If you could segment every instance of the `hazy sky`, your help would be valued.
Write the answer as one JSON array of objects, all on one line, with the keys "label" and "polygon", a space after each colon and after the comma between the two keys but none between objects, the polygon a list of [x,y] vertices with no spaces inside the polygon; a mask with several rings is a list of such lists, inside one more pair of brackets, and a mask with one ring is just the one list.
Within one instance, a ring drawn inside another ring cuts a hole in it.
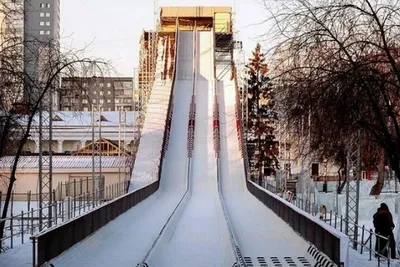
[{"label": "hazy sky", "polygon": [[[119,75],[126,76],[133,76],[133,67],[137,67],[139,52],[138,50],[140,37],[143,29],[153,29],[154,7],[152,0],[65,0],[61,2],[61,30],[62,46],[77,49],[89,46],[86,54],[90,56],[100,57],[112,61]],[[265,12],[263,8],[259,3],[260,0],[158,0],[158,6],[226,6],[234,6],[236,13],[236,28],[239,32],[239,39],[243,41],[246,52],[250,51],[254,48],[256,43],[253,39],[267,31],[265,25],[257,25],[266,18]]]}]

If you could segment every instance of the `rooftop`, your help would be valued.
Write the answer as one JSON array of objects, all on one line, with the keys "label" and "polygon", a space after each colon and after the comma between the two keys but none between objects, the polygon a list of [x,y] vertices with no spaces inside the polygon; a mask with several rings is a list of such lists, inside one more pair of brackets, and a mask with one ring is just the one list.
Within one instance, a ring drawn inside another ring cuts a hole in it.
[{"label": "rooftop", "polygon": [[[52,123],[54,127],[60,127],[64,126],[73,127],[91,126],[92,120],[92,112],[70,111],[58,111],[53,113],[53,119]],[[120,113],[119,111],[107,111],[101,112],[102,120],[102,126],[118,126]],[[126,113],[126,126],[134,126],[135,121],[138,115],[138,112],[130,111]],[[34,119],[33,126],[38,126],[39,120],[39,114]],[[97,116],[96,121],[98,120],[98,112],[96,115]],[[120,114],[123,116],[123,113]]]},{"label": "rooftop", "polygon": [[[92,168],[92,156],[55,156],[53,155],[52,159],[53,169],[81,169]],[[128,157],[126,158],[115,156],[101,156],[101,162],[102,168],[114,168],[130,166],[132,165],[132,159]],[[39,169],[39,156],[21,156],[19,160],[17,168],[20,169]],[[14,161],[14,156],[6,156],[1,158],[0,159],[0,169],[10,169]]]}]

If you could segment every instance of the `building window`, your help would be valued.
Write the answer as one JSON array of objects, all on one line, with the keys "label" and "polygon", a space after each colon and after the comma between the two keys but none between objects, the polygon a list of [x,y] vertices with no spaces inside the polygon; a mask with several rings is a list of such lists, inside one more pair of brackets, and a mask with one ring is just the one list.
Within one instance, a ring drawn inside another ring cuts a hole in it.
[{"label": "building window", "polygon": [[40,17],[44,17],[44,13],[42,12],[40,12]]},{"label": "building window", "polygon": [[40,3],[40,8],[44,8],[45,6],[45,4],[44,3]]},{"label": "building window", "polygon": [[88,111],[88,107],[84,107],[83,110],[87,112]]},{"label": "building window", "polygon": [[111,91],[108,91],[107,94],[110,95],[111,95]]},{"label": "building window", "polygon": [[99,93],[102,97],[103,95],[103,91],[100,91]]},{"label": "building window", "polygon": [[94,100],[91,102],[95,104],[96,103],[96,99],[92,99]]},{"label": "building window", "polygon": [[88,100],[87,99],[84,99],[83,98],[82,103],[87,104],[88,102]]},{"label": "building window", "polygon": [[48,29],[46,32],[46,35],[50,35],[50,31]]},{"label": "building window", "polygon": [[44,31],[42,30],[40,30],[40,35],[44,35]]},{"label": "building window", "polygon": [[111,108],[108,108],[108,111],[111,111]]},{"label": "building window", "polygon": [[107,99],[107,103],[111,103],[111,99]]},{"label": "building window", "polygon": [[93,94],[96,95],[97,93],[97,91],[93,91]]},{"label": "building window", "polygon": [[44,21],[40,21],[40,26],[44,26],[45,24],[45,22]]},{"label": "building window", "polygon": [[52,7],[51,6],[50,3],[47,3],[46,6],[48,8]]},{"label": "building window", "polygon": [[107,87],[110,88],[111,87],[111,83],[107,83]]},{"label": "building window", "polygon": [[50,26],[50,21],[47,21],[46,24],[46,26]]},{"label": "building window", "polygon": [[105,85],[102,83],[100,83],[99,86],[102,87]]},{"label": "building window", "polygon": [[103,98],[102,100],[101,98],[99,101],[100,104],[103,104],[104,102]]},{"label": "building window", "polygon": [[87,83],[83,83],[83,87],[87,87]]},{"label": "building window", "polygon": [[46,12],[46,17],[50,17],[50,13]]},{"label": "building window", "polygon": [[119,103],[120,102],[119,99],[115,99],[115,103]]}]

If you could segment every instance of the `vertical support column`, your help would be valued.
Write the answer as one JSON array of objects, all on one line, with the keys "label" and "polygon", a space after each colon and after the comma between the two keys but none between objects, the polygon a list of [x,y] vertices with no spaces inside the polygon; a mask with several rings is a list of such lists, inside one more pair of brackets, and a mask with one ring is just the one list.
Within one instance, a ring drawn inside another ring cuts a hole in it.
[{"label": "vertical support column", "polygon": [[47,208],[52,202],[52,140],[52,93],[51,86],[47,89],[48,91],[40,104],[39,119],[39,230],[41,231],[44,227],[43,223],[47,219],[47,226],[51,228],[51,222],[52,218],[51,209]]},{"label": "vertical support column", "polygon": [[64,140],[58,140],[57,143],[57,151],[58,153],[62,153],[63,151],[63,144]]},{"label": "vertical support column", "polygon": [[358,248],[357,247],[357,242],[358,234],[357,227],[358,223],[359,203],[360,177],[361,179],[361,164],[360,137],[360,132],[358,132],[357,135],[348,146],[347,153],[347,162],[346,175],[347,179],[346,188],[346,216],[345,233],[351,238],[355,240],[353,244],[354,249]]},{"label": "vertical support column", "polygon": [[101,105],[92,105],[92,186],[93,208],[95,204],[94,196],[99,196],[95,192],[100,190],[99,186],[101,178],[101,156],[102,152],[101,141]]}]

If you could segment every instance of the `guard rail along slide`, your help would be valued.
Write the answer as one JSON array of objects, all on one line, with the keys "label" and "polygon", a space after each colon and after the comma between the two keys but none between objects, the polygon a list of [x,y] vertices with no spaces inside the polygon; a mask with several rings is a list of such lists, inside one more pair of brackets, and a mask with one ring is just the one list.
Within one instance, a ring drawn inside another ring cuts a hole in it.
[{"label": "guard rail along slide", "polygon": [[[332,227],[320,221],[282,198],[250,181],[249,169],[246,142],[243,133],[243,127],[239,120],[238,115],[240,111],[240,104],[236,97],[236,123],[238,131],[238,137],[242,146],[241,150],[243,155],[244,167],[246,174],[246,186],[250,193],[254,196],[283,220],[296,232],[302,236],[306,240],[312,244],[321,252],[317,255],[325,254],[332,262],[338,266],[348,266],[349,237]],[[312,262],[320,264],[326,261],[323,257],[314,258],[315,253],[310,253],[308,249],[305,256]],[[233,68],[233,75],[235,82],[235,90],[237,96],[239,94],[235,68]]]}]

